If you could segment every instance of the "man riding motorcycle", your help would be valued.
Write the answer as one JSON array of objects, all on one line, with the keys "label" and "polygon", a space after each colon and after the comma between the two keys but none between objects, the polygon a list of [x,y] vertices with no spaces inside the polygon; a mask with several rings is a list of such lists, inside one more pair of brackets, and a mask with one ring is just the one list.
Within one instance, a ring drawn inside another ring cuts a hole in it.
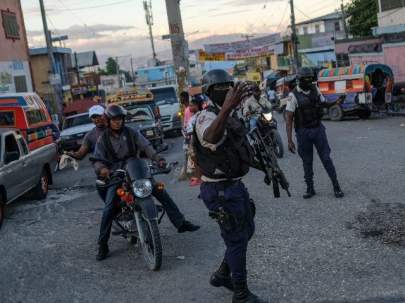
[{"label": "man riding motorcycle", "polygon": [[242,104],[242,115],[245,120],[249,120],[250,130],[256,127],[259,114],[263,112],[263,110],[271,110],[272,106],[260,89],[257,85],[253,85],[252,90],[253,94],[246,100]]},{"label": "man riding motorcycle", "polygon": [[[103,159],[107,162],[100,161],[96,161],[94,165],[97,175],[102,179],[108,179],[111,171],[124,166],[128,158],[139,158],[140,152],[144,152],[149,159],[158,162],[158,166],[162,168],[166,167],[166,161],[157,154],[147,139],[138,130],[125,126],[126,111],[123,107],[113,104],[106,109],[105,113],[108,123],[108,127],[104,132],[97,142],[94,155],[96,159]],[[97,260],[104,260],[109,254],[108,242],[117,205],[116,201],[120,198],[116,193],[116,187],[112,186],[106,190],[106,192],[101,194],[105,202],[100,229],[100,233],[98,242],[99,248]],[[166,191],[154,189],[153,192],[154,197],[162,204],[171,222],[177,229],[179,233],[197,231],[199,227],[186,220],[174,202]],[[112,163],[112,165],[107,165],[107,163]]]}]

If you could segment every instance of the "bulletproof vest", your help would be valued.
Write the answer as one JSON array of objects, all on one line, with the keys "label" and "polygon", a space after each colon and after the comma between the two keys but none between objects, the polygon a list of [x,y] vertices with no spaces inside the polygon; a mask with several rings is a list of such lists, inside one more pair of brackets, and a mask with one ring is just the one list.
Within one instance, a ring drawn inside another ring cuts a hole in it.
[{"label": "bulletproof vest", "polygon": [[322,116],[323,116],[321,104],[321,99],[319,93],[316,89],[311,89],[310,94],[308,95],[298,91],[296,87],[292,92],[297,100],[298,106],[295,112],[294,118],[295,128],[314,128],[320,126]]},{"label": "bulletproof vest", "polygon": [[[253,160],[253,154],[246,137],[247,131],[242,122],[237,117],[235,112],[233,116],[228,117],[226,128],[226,134],[225,141],[214,151],[204,147],[201,144],[196,133],[196,126],[194,127],[193,136],[193,144],[195,151],[197,164],[204,176],[214,179],[232,179],[242,177],[248,173],[250,165]],[[205,109],[218,115],[219,111],[215,106],[211,106]],[[222,172],[221,174],[215,174],[216,170]]]},{"label": "bulletproof vest", "polygon": [[108,161],[113,162],[117,162],[124,161],[131,157],[135,157],[137,154],[137,148],[136,143],[128,127],[124,127],[122,131],[124,135],[127,139],[126,141],[128,145],[128,155],[127,155],[123,158],[119,158],[113,147],[110,137],[112,136],[111,130],[110,128],[106,129],[102,135],[102,137],[103,143],[106,149],[106,156]]}]

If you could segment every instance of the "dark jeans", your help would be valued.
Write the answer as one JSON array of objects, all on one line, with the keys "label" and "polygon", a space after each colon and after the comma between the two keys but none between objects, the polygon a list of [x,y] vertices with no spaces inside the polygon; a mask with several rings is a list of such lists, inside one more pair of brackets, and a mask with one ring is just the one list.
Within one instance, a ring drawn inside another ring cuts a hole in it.
[{"label": "dark jeans", "polygon": [[226,213],[238,218],[239,224],[234,224],[231,228],[223,224],[219,223],[221,234],[226,246],[225,259],[230,268],[233,281],[246,281],[247,276],[246,267],[246,254],[249,241],[253,235],[255,229],[252,208],[247,189],[241,181],[237,181],[232,184],[227,184],[224,182],[206,182],[201,185],[201,197],[208,209],[217,212],[221,206]]},{"label": "dark jeans", "polygon": [[[110,236],[113,221],[116,214],[119,210],[118,206],[119,198],[116,194],[117,187],[111,187],[106,190],[98,189],[99,196],[105,201],[105,206],[103,212],[100,229],[100,233],[98,243],[101,244],[107,244]],[[183,215],[180,211],[175,203],[167,192],[166,190],[159,190],[154,188],[153,192],[153,196],[161,203],[173,225],[177,228],[181,226],[185,220]]]},{"label": "dark jeans", "polygon": [[313,145],[316,149],[321,161],[331,180],[334,185],[337,181],[337,177],[335,167],[332,160],[330,156],[331,150],[327,138],[325,128],[322,124],[318,127],[314,128],[300,128],[296,129],[296,134],[298,146],[298,152],[303,161],[305,183],[309,186],[313,186]]}]

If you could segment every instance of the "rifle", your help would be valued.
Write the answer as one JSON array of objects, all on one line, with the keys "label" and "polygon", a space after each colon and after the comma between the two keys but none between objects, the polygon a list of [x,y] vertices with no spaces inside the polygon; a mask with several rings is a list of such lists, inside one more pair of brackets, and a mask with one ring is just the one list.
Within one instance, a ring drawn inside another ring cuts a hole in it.
[{"label": "rifle", "polygon": [[266,145],[261,134],[257,127],[255,128],[248,133],[248,139],[253,149],[254,153],[254,162],[252,166],[264,172],[265,176],[264,181],[267,185],[273,184],[273,191],[275,199],[280,197],[280,187],[285,190],[288,196],[291,197],[289,190],[289,184],[283,172],[279,166],[273,148],[270,146]]}]

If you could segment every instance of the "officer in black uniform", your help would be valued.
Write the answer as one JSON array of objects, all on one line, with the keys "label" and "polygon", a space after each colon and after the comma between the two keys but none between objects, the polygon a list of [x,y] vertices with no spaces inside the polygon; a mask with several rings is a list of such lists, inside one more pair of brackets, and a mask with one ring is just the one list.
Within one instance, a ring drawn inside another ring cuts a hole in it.
[{"label": "officer in black uniform", "polygon": [[196,157],[196,162],[202,173],[201,197],[209,211],[211,217],[217,219],[226,248],[225,256],[219,268],[211,277],[210,284],[216,287],[225,287],[234,291],[232,303],[256,303],[265,302],[249,291],[247,284],[246,259],[247,246],[254,232],[254,205],[249,198],[249,193],[240,179],[248,173],[252,158],[248,142],[245,135],[247,131],[242,122],[238,118],[234,109],[250,94],[248,85],[239,83],[234,87],[233,79],[225,70],[212,70],[204,75],[202,81],[203,93],[207,95],[210,100],[207,108],[198,114],[193,137],[193,146]]},{"label": "officer in black uniform", "polygon": [[337,198],[342,198],[344,195],[340,187],[337,177],[336,171],[332,160],[330,157],[331,150],[327,138],[324,125],[320,122],[323,115],[323,108],[337,103],[328,104],[316,85],[314,83],[315,79],[312,69],[305,67],[299,69],[297,76],[298,84],[296,88],[290,93],[286,108],[286,125],[289,151],[295,153],[296,148],[292,138],[292,127],[294,123],[298,147],[298,152],[303,161],[305,182],[307,186],[307,190],[303,197],[304,199],[308,199],[315,195],[313,179],[313,147],[314,145],[322,162],[332,182],[335,196]]}]

